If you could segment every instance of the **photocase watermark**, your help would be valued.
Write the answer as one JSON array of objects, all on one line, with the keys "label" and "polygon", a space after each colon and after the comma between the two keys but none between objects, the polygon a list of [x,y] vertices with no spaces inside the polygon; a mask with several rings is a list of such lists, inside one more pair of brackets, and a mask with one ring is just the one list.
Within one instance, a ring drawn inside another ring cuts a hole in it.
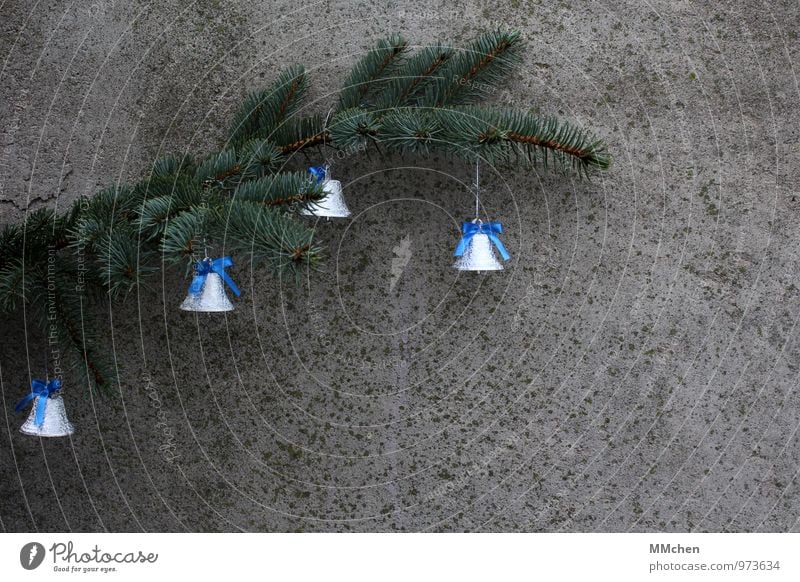
[{"label": "photocase watermark", "polygon": [[472,89],[483,94],[489,94],[498,90],[492,85],[475,80],[459,76],[452,76],[452,82],[457,85],[470,87]]},{"label": "photocase watermark", "polygon": [[307,307],[307,311],[309,319],[309,324],[307,328],[310,332],[312,337],[318,338],[322,349],[330,355],[335,349],[335,342],[328,333],[328,326],[325,325],[325,321],[320,311],[317,306],[313,301],[309,301]]},{"label": "photocase watermark", "polygon": [[345,355],[338,358],[337,359],[351,369],[372,372],[392,370],[406,365],[407,361],[403,359],[395,360],[391,358],[382,358],[375,361],[368,360],[359,356],[349,356]]},{"label": "photocase watermark", "polygon": [[[59,306],[59,299],[58,295],[59,285],[57,269],[58,261],[58,248],[51,244],[47,251],[46,274],[47,292],[46,296],[47,314],[47,338],[49,357],[48,367],[55,378],[61,378],[64,371],[62,367],[62,356],[60,348],[62,337],[60,323],[62,316]],[[75,285],[74,289],[76,293],[83,294],[87,269],[85,254],[85,243],[79,239],[74,250],[74,256],[77,264]],[[80,212],[84,213],[88,210],[89,202],[88,198],[82,197],[79,202]],[[83,225],[79,220],[78,227],[82,229]]]},{"label": "photocase watermark", "polygon": [[338,163],[352,156],[367,152],[367,142],[361,142],[355,145],[350,145],[344,148],[337,149],[332,152],[326,152],[326,156],[322,165],[327,166],[330,170]]},{"label": "photocase watermark", "polygon": [[[76,293],[83,294],[85,283],[85,275],[87,271],[85,256],[85,242],[82,237],[79,237],[76,243],[75,250],[75,254],[77,262],[77,276],[75,289]],[[79,210],[81,217],[78,222],[78,226],[79,232],[83,230],[87,222],[86,215],[89,209],[90,204],[88,196],[84,196],[79,199]]]},{"label": "photocase watermark", "polygon": [[46,271],[47,275],[47,306],[48,332],[48,348],[54,377],[59,378],[64,374],[61,365],[61,354],[59,346],[59,340],[60,336],[58,322],[60,314],[59,313],[56,292],[57,287],[56,276],[56,272],[57,250],[53,245],[49,245],[48,251]]},{"label": "photocase watermark", "polygon": [[159,451],[167,462],[172,463],[180,456],[177,450],[175,439],[171,426],[168,422],[168,414],[164,409],[159,395],[150,375],[146,371],[142,377],[142,381],[145,386],[145,391],[150,399],[151,405],[156,411],[157,422],[155,426],[162,434],[164,440],[158,448]]},{"label": "photocase watermark", "polygon": [[[501,28],[508,24],[497,13],[497,5],[489,0],[472,0],[468,6],[456,7],[451,3],[444,0],[438,0],[433,2],[429,2],[422,6],[410,8],[404,7],[399,7],[395,14],[397,18],[418,21],[456,20],[460,22],[471,21],[479,23],[488,28]],[[542,0],[525,0],[529,8],[542,4]]]},{"label": "photocase watermark", "polygon": [[444,18],[450,16],[452,13],[452,9],[447,10],[443,2],[438,9],[429,4],[425,8],[410,10],[412,9],[400,8],[397,12],[397,17],[404,19],[409,18],[415,20],[421,20],[430,21]]},{"label": "photocase watermark", "polygon": [[44,546],[37,542],[29,542],[23,546],[20,552],[20,562],[22,567],[27,570],[33,570],[40,566],[44,559],[46,554]]},{"label": "photocase watermark", "polygon": [[394,256],[391,262],[391,276],[389,286],[389,291],[393,292],[401,277],[413,254],[411,250],[412,239],[410,235],[406,233],[406,236],[396,245],[392,249]]},{"label": "photocase watermark", "polygon": [[117,572],[119,564],[154,564],[158,559],[160,554],[151,552],[146,553],[140,550],[134,551],[105,551],[97,545],[85,551],[77,550],[73,542],[69,541],[65,543],[60,542],[54,543],[47,551],[41,543],[35,542],[30,542],[24,545],[20,552],[20,564],[26,570],[34,570],[43,564],[49,550],[52,561],[54,572],[75,573],[104,573]]},{"label": "photocase watermark", "polygon": [[134,551],[105,551],[97,545],[87,551],[76,551],[72,540],[65,543],[58,542],[53,544],[49,550],[52,556],[54,572],[75,573],[109,573],[118,571],[118,565],[125,564],[153,564],[158,560],[159,554],[151,552],[146,553],[140,550]]},{"label": "photocase watermark", "polygon": [[101,0],[103,1],[94,2],[89,6],[86,9],[90,17],[98,19],[103,18],[108,13],[112,11],[115,7],[117,0]]}]

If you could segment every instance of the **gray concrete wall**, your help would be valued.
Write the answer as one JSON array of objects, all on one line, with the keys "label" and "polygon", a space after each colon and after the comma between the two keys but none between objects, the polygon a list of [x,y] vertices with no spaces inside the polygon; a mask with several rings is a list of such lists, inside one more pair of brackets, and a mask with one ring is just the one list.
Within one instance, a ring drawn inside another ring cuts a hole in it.
[{"label": "gray concrete wall", "polygon": [[[60,205],[115,180],[136,179],[162,151],[207,151],[222,140],[232,111],[247,91],[268,83],[285,63],[306,63],[313,81],[312,107],[325,112],[351,63],[380,36],[396,29],[421,45],[445,38],[458,43],[497,25],[521,28],[529,44],[523,65],[493,101],[577,119],[607,139],[616,158],[612,171],[590,183],[529,171],[484,173],[486,212],[504,223],[512,261],[505,272],[481,277],[451,270],[458,221],[469,215],[471,168],[448,159],[350,158],[334,164],[354,213],[352,221],[317,225],[330,259],[298,285],[241,264],[234,272],[245,293],[228,318],[178,312],[187,282],[176,275],[87,320],[108,335],[123,379],[116,394],[102,400],[67,384],[65,399],[77,432],[73,438],[41,442],[16,432],[24,417],[10,410],[43,365],[41,337],[18,315],[3,324],[1,366],[4,428],[0,437],[0,525],[4,530],[515,531],[783,531],[800,529],[798,343],[798,238],[800,225],[797,1],[539,1],[374,2],[133,1],[82,2],[4,2],[0,25],[0,223],[15,222],[40,205]],[[392,260],[405,243],[409,261],[393,279]]]}]

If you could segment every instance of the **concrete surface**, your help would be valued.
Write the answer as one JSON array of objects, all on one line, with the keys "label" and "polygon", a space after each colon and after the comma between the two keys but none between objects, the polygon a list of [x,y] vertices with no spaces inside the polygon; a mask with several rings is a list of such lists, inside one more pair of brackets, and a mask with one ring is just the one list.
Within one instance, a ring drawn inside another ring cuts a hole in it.
[{"label": "concrete surface", "polygon": [[313,80],[311,107],[326,112],[350,64],[377,38],[396,29],[421,45],[445,38],[459,43],[497,25],[521,28],[529,44],[521,69],[492,100],[576,119],[607,139],[616,158],[612,171],[588,184],[536,172],[484,172],[486,215],[504,223],[512,260],[505,272],[481,276],[451,270],[458,221],[469,215],[471,168],[450,160],[353,156],[334,165],[354,214],[352,221],[317,224],[330,259],[300,285],[240,265],[233,273],[245,291],[231,315],[195,317],[178,310],[187,282],[175,275],[91,320],[110,337],[123,380],[116,395],[101,400],[67,384],[67,407],[78,432],[72,438],[41,442],[16,432],[25,417],[10,410],[43,365],[41,338],[18,315],[3,324],[1,366],[4,429],[0,438],[0,526],[3,530],[148,531],[800,531],[798,342],[800,201],[797,1],[577,1],[363,2],[143,1],[80,2],[4,2],[0,31],[0,222],[18,221],[27,209],[64,203],[113,181],[137,178],[161,151],[207,151],[222,139],[232,113],[246,91],[269,83],[283,64],[305,62]]}]

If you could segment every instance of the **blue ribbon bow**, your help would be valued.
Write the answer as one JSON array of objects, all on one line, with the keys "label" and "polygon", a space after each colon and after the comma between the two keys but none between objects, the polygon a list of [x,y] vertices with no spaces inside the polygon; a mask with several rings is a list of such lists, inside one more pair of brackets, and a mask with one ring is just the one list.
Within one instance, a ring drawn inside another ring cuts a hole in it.
[{"label": "blue ribbon bow", "polygon": [[502,233],[502,224],[499,222],[477,223],[471,222],[462,222],[462,237],[455,251],[454,256],[461,257],[466,250],[472,237],[479,233],[486,234],[498,250],[504,261],[510,260],[510,256],[506,248],[497,235]]},{"label": "blue ribbon bow", "polygon": [[195,265],[196,273],[192,282],[189,288],[189,294],[198,295],[201,293],[207,277],[212,272],[217,273],[230,288],[236,297],[240,297],[240,291],[239,289],[224,269],[233,266],[233,260],[228,255],[214,260],[207,258],[197,262]]},{"label": "blue ribbon bow", "polygon": [[35,414],[35,425],[40,428],[44,421],[44,415],[47,402],[51,395],[62,389],[62,384],[60,379],[56,378],[46,383],[37,379],[33,379],[31,383],[31,392],[20,401],[15,408],[15,412],[19,412],[30,402],[39,397],[36,407]]},{"label": "blue ribbon bow", "polygon": [[325,167],[319,166],[312,166],[308,168],[308,171],[316,182],[318,184],[324,181],[327,177],[327,171]]}]

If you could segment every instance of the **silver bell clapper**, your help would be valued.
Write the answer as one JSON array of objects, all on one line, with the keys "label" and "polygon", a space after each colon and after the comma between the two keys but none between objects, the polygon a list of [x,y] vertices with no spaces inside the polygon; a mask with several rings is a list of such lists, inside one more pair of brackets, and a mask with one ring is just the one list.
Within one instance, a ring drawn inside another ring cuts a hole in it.
[{"label": "silver bell clapper", "polygon": [[320,200],[311,204],[307,207],[301,210],[301,215],[331,218],[344,218],[349,217],[351,213],[345,202],[340,181],[336,180],[331,180],[329,176],[329,166],[325,165],[324,167],[316,166],[309,167],[308,171],[312,179],[322,186],[325,196]]},{"label": "silver bell clapper", "polygon": [[225,285],[229,287],[236,297],[240,296],[240,291],[229,275],[225,272],[225,268],[233,266],[233,260],[227,256],[212,260],[207,256],[195,264],[195,276],[189,288],[187,296],[179,308],[186,311],[203,312],[226,312],[234,309],[233,305],[226,294]]},{"label": "silver bell clapper", "polygon": [[74,433],[74,427],[67,418],[63,398],[60,392],[63,384],[59,378],[48,381],[42,381],[35,378],[31,383],[31,392],[16,405],[15,412],[19,412],[32,401],[33,406],[28,418],[19,430],[24,434],[43,437],[59,437],[68,436]]},{"label": "silver bell clapper", "polygon": [[476,218],[470,222],[466,221],[461,224],[462,235],[454,254],[457,259],[454,265],[456,269],[464,271],[494,271],[503,270],[503,265],[495,257],[493,246],[497,249],[504,261],[510,260],[510,255],[498,236],[502,231],[502,224],[498,222],[489,222],[485,223],[478,218],[480,209],[479,188],[479,162],[476,162],[476,180],[475,184],[476,204]]}]

